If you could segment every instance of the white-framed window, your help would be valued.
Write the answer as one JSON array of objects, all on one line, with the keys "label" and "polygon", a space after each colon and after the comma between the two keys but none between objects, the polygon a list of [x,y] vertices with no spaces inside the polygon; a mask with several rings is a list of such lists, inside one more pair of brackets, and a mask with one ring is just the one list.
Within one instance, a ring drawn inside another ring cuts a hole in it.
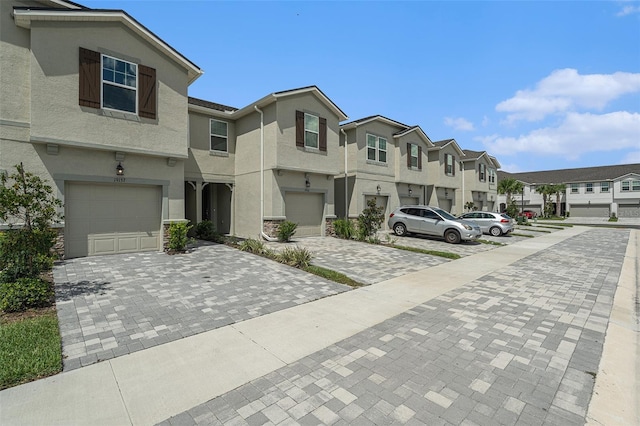
[{"label": "white-framed window", "polygon": [[593,193],[593,183],[586,183],[585,186],[585,192],[588,193]]},{"label": "white-framed window", "polygon": [[108,109],[137,114],[137,91],[138,87],[137,82],[137,65],[133,63],[102,54],[102,83],[101,87],[102,97],[102,107]]},{"label": "white-framed window", "polygon": [[626,181],[622,181],[621,184],[621,190],[624,191],[640,191],[640,180],[634,180],[632,181],[628,180]]},{"label": "white-framed window", "polygon": [[492,169],[490,168],[488,173],[489,177],[489,183],[495,183],[496,179],[496,173],[495,169]]},{"label": "white-framed window", "polygon": [[314,148],[319,148],[319,117],[311,114],[305,113],[304,116],[304,141],[305,147]]},{"label": "white-framed window", "polygon": [[369,134],[366,135],[367,141],[367,160],[380,162],[385,164],[387,161],[387,140],[384,138]]},{"label": "white-framed window", "polygon": [[579,193],[579,185],[576,183],[572,183],[570,186],[572,195],[573,194],[575,194]]},{"label": "white-framed window", "polygon": [[455,174],[455,163],[454,156],[450,154],[445,154],[445,174],[449,176],[454,176]]},{"label": "white-framed window", "polygon": [[486,165],[484,164],[479,164],[479,179],[482,183],[483,182],[486,180]]},{"label": "white-framed window", "polygon": [[226,122],[214,119],[210,119],[210,150],[213,151],[224,152],[228,152],[228,123]]},{"label": "white-framed window", "polygon": [[410,144],[410,154],[409,152],[410,158],[410,166],[413,168],[418,168],[419,166],[419,149],[418,145],[414,144]]},{"label": "white-framed window", "polygon": [[608,193],[610,189],[609,189],[610,187],[609,182],[601,182],[600,185],[600,192],[603,193]]}]

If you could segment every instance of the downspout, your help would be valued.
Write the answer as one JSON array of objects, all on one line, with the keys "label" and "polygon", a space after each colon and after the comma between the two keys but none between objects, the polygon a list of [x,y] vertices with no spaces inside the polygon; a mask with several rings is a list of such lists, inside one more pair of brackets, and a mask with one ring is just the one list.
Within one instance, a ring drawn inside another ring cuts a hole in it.
[{"label": "downspout", "polygon": [[260,236],[267,241],[272,242],[278,241],[278,239],[269,236],[265,234],[263,229],[264,227],[264,116],[263,111],[256,106],[253,107],[260,115],[260,232]]},{"label": "downspout", "polygon": [[348,174],[347,170],[348,164],[347,156],[348,158],[347,139],[347,135],[345,131],[341,127],[340,131],[344,135],[345,139],[344,160],[344,177],[345,181],[344,186],[345,195],[344,193],[345,201],[345,220],[349,220],[349,215],[348,192]]},{"label": "downspout", "polygon": [[465,197],[464,180],[465,182],[464,169],[463,163],[464,162],[460,161],[461,172],[462,182],[462,207],[462,213],[460,214],[464,214],[465,206]]}]

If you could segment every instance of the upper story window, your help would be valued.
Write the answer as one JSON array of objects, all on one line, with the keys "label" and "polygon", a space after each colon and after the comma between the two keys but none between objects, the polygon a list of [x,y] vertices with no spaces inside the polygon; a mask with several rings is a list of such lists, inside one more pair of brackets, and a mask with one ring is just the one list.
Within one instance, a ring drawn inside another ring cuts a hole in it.
[{"label": "upper story window", "polygon": [[211,119],[210,122],[210,150],[215,151],[224,152],[228,152],[228,123],[219,120]]},{"label": "upper story window", "polygon": [[588,193],[593,193],[593,183],[586,183],[585,186],[585,192]]},{"label": "upper story window", "polygon": [[385,163],[387,162],[387,140],[384,138],[369,134],[367,134],[367,160],[380,162]]},{"label": "upper story window", "polygon": [[102,107],[132,113],[137,113],[137,65],[129,62],[111,57],[106,55],[102,55]]},{"label": "upper story window", "polygon": [[304,139],[305,147],[318,148],[319,136],[319,117],[309,114],[305,113],[304,118],[304,127],[305,135]]},{"label": "upper story window", "polygon": [[623,191],[640,191],[640,182],[639,180],[635,180],[631,181],[627,180],[628,181],[622,181],[621,184],[622,184],[621,189]]},{"label": "upper story window", "polygon": [[296,146],[305,148],[309,148],[313,150],[327,151],[327,126],[326,119],[317,115],[312,114],[300,111],[296,111]]},{"label": "upper story window", "polygon": [[141,117],[157,119],[157,87],[156,69],[141,64],[137,64],[80,47],[79,52],[79,105],[97,109],[101,108],[131,114],[136,114]]},{"label": "upper story window", "polygon": [[445,161],[444,165],[445,169],[445,174],[449,176],[454,176],[455,174],[455,159],[453,155],[449,154],[445,154]]},{"label": "upper story window", "polygon": [[579,191],[579,187],[577,183],[572,183],[570,186],[572,195],[573,194],[577,194]]},{"label": "upper story window", "polygon": [[600,185],[600,192],[603,193],[608,193],[609,191],[610,185],[609,187],[609,182],[601,182]]},{"label": "upper story window", "polygon": [[422,167],[421,155],[422,153],[421,147],[415,144],[407,143],[407,167],[412,168],[421,169]]},{"label": "upper story window", "polygon": [[495,169],[489,169],[488,175],[489,177],[489,183],[495,183],[496,179],[496,173]]},{"label": "upper story window", "polygon": [[486,178],[486,165],[484,164],[479,164],[479,179],[481,182],[485,182]]}]

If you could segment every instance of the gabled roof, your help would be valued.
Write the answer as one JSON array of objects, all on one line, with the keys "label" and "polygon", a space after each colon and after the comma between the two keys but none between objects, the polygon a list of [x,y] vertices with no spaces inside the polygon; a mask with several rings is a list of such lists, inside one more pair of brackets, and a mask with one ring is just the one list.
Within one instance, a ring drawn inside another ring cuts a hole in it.
[{"label": "gabled roof", "polygon": [[188,104],[223,112],[230,113],[238,110],[238,108],[232,107],[217,103],[207,101],[189,96],[188,99]]},{"label": "gabled roof", "polygon": [[628,164],[624,165],[618,165],[594,167],[578,168],[518,173],[510,173],[502,171],[497,172],[499,180],[507,178],[512,178],[530,184],[551,184],[604,181],[613,181],[632,174],[640,175],[640,164]]},{"label": "gabled roof", "polygon": [[420,127],[416,125],[404,130],[394,133],[393,137],[397,139],[413,132],[417,133],[420,138],[424,140],[426,144],[429,148],[434,146],[433,143],[428,136]]},{"label": "gabled roof", "polygon": [[234,114],[235,118],[237,118],[255,112],[255,107],[261,108],[272,103],[277,101],[278,99],[300,94],[309,93],[313,94],[326,106],[338,116],[338,121],[342,121],[348,119],[347,115],[332,101],[316,86],[314,84],[313,86],[309,86],[272,93],[262,98],[257,101],[238,110]]},{"label": "gabled roof", "polygon": [[501,168],[501,164],[499,162],[496,157],[488,155],[494,165],[495,168],[497,169]]},{"label": "gabled roof", "polygon": [[452,145],[457,152],[458,152],[461,157],[465,157],[465,153],[464,152],[460,147],[455,140],[456,139],[446,139],[439,141],[433,142],[434,147],[429,149],[432,150],[440,150],[450,145]]},{"label": "gabled roof", "polygon": [[93,9],[85,8],[70,2],[54,2],[57,4],[64,5],[68,4],[71,9],[15,7],[13,12],[15,24],[20,27],[30,29],[32,22],[40,21],[91,22],[118,22],[125,26],[137,35],[148,42],[166,55],[187,70],[189,85],[204,73],[201,69],[124,11],[111,9]]},{"label": "gabled roof", "polygon": [[373,115],[359,119],[346,123],[340,125],[341,128],[346,130],[351,129],[369,122],[378,121],[394,126],[399,127],[405,129],[409,128],[410,126],[388,118],[381,115]]},{"label": "gabled roof", "polygon": [[465,157],[462,161],[476,161],[483,157],[485,157],[488,162],[493,164],[492,158],[495,160],[496,159],[490,156],[489,156],[487,152],[485,151],[478,151],[463,149],[464,155],[465,153]]}]

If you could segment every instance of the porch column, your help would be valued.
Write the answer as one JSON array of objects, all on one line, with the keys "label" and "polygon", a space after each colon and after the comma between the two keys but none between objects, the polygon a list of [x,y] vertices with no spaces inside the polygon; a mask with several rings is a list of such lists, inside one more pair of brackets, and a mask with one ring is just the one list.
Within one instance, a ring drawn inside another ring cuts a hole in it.
[{"label": "porch column", "polygon": [[202,182],[200,181],[196,181],[196,186],[195,190],[196,194],[196,222],[199,223],[202,221]]}]

